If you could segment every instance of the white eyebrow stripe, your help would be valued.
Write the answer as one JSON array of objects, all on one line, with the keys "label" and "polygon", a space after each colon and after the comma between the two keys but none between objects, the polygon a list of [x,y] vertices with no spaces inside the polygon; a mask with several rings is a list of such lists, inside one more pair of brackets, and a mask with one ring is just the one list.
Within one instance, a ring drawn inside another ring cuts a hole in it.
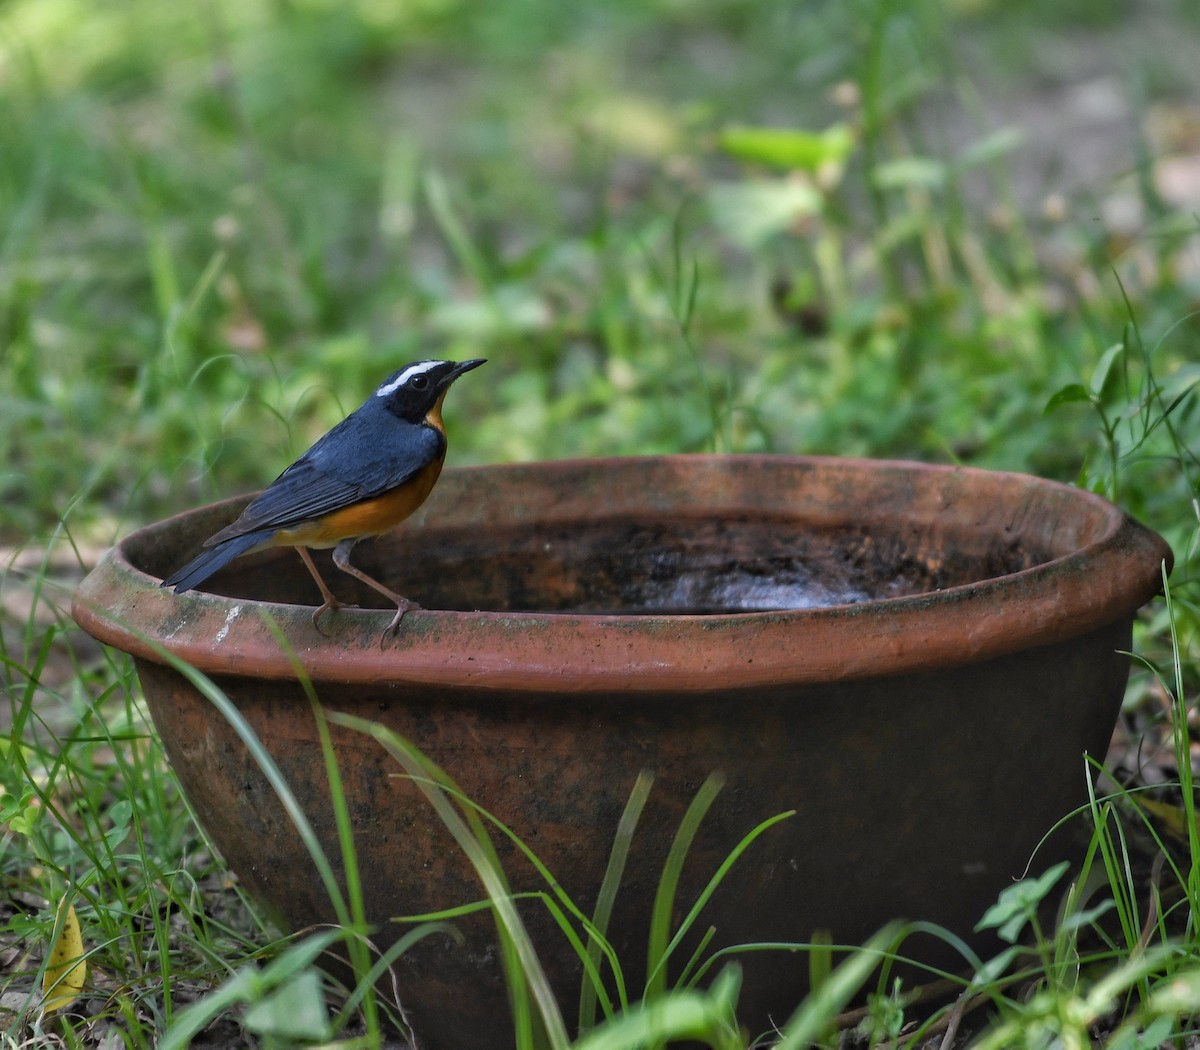
[{"label": "white eyebrow stripe", "polygon": [[376,392],[376,396],[384,397],[393,393],[414,376],[431,370],[438,366],[441,362],[435,360],[415,363],[405,369],[392,381],[381,385]]}]

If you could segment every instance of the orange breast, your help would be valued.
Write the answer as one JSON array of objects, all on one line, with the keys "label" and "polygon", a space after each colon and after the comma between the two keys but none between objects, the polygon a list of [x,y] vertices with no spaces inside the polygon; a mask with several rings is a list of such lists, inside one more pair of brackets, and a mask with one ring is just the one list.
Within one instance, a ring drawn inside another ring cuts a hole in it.
[{"label": "orange breast", "polygon": [[410,516],[426,499],[440,475],[443,459],[438,459],[405,484],[382,495],[335,511],[315,521],[306,523],[291,529],[281,530],[273,537],[272,546],[301,546],[319,548],[333,547],[343,539],[378,535],[388,531]]}]

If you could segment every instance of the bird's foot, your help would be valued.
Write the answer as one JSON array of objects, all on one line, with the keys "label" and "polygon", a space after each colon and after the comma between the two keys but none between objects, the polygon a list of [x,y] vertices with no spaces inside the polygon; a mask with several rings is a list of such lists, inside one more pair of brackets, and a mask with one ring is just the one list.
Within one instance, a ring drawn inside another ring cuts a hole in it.
[{"label": "bird's foot", "polygon": [[387,638],[396,636],[401,622],[404,616],[408,611],[422,608],[417,602],[404,598],[398,598],[397,603],[397,611],[392,620],[382,633],[379,646],[383,647]]},{"label": "bird's foot", "polygon": [[314,628],[324,637],[329,638],[329,633],[322,628],[320,624],[320,620],[322,615],[327,612],[332,612],[344,608],[358,608],[358,606],[348,603],[344,603],[336,599],[327,598],[322,605],[315,609],[312,614],[311,619]]}]

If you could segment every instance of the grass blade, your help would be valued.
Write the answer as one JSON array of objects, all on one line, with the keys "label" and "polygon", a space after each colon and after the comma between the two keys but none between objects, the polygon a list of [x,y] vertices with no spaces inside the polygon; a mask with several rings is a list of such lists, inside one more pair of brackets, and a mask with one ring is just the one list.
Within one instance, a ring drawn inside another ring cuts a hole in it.
[{"label": "grass blade", "polygon": [[[447,789],[454,784],[439,767],[401,736],[376,723],[344,714],[329,715],[331,721],[373,737],[398,761],[422,791],[475,869],[495,910],[502,941],[510,945],[536,1004],[552,1050],[568,1050],[569,1040],[556,999],[517,910],[496,854],[478,817],[469,810],[463,815],[453,804]],[[518,1040],[528,1040],[530,1032],[528,1021],[518,1016]],[[514,1006],[521,1010],[518,994]],[[510,979],[516,981],[517,973],[510,973]]]},{"label": "grass blade", "polygon": [[675,942],[670,941],[670,928],[677,887],[687,853],[705,815],[723,786],[724,780],[720,774],[713,773],[705,780],[686,811],[670,848],[656,892],[652,912],[647,964],[647,978],[645,998],[651,1001],[665,993],[667,978],[666,965]]},{"label": "grass blade", "polygon": [[[617,892],[623,875],[634,833],[653,783],[653,774],[643,770],[636,779],[618,825],[592,917],[592,927],[597,935],[589,938],[587,958],[598,967],[602,950],[599,938],[606,937]],[[588,981],[581,986],[579,1013],[579,1031],[582,1035],[595,1024],[596,990]],[[613,966],[614,976],[617,982],[618,999],[623,1007],[628,1005],[619,966]]]}]

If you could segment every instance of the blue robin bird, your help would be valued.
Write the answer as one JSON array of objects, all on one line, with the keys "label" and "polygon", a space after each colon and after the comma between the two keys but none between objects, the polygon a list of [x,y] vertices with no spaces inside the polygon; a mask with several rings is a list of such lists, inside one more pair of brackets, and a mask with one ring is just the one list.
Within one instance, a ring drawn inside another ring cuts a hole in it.
[{"label": "blue robin bird", "polygon": [[385,533],[410,516],[426,499],[440,475],[448,447],[441,412],[447,390],[458,377],[486,362],[478,359],[461,362],[430,360],[413,362],[389,376],[364,403],[320,439],[248,505],[238,519],[205,541],[202,553],[165,579],[162,585],[183,592],[197,586],[240,555],[273,546],[294,546],[319,588],[324,603],[313,612],[312,622],[318,630],[321,613],[342,607],[317,570],[308,550],[332,548],[334,565],[396,603],[396,614],[382,636],[394,635],[405,613],[418,605],[352,565],[349,555],[358,541]]}]

